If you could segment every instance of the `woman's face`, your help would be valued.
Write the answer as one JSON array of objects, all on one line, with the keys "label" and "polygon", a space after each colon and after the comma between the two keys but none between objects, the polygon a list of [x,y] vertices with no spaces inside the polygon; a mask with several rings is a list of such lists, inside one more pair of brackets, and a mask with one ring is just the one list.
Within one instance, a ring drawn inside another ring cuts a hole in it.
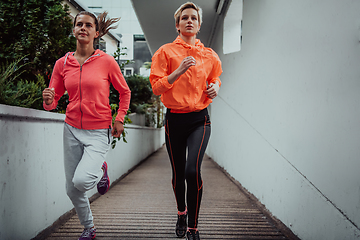
[{"label": "woman's face", "polygon": [[79,42],[84,44],[87,43],[94,41],[94,39],[98,37],[99,35],[99,31],[96,31],[96,28],[95,21],[91,16],[82,14],[77,16],[75,26],[73,30],[74,35]]},{"label": "woman's face", "polygon": [[198,13],[195,9],[191,8],[188,8],[183,10],[180,16],[179,22],[176,26],[177,29],[179,33],[185,36],[192,36],[197,34],[200,29],[200,26],[198,17]]}]

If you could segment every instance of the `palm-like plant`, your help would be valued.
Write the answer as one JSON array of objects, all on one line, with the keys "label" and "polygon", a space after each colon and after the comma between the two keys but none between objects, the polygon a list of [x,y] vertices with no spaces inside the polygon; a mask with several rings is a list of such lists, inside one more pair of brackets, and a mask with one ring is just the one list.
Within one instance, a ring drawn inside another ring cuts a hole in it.
[{"label": "palm-like plant", "polygon": [[24,72],[23,68],[27,63],[22,64],[21,62],[24,60],[25,56],[10,63],[6,63],[1,65],[0,74],[0,104],[4,104],[29,108],[29,107],[34,108],[41,109],[42,97],[42,90],[45,86],[44,78],[37,74],[37,81],[36,83],[25,80],[19,79],[19,76]]}]

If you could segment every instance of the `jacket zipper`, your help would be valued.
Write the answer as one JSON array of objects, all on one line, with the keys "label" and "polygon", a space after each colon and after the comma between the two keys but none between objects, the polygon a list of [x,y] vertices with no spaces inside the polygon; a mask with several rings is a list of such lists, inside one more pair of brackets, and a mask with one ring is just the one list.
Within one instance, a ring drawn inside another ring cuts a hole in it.
[{"label": "jacket zipper", "polygon": [[80,99],[80,108],[81,118],[80,117],[81,130],[83,127],[82,128],[82,123],[83,113],[81,108],[82,102],[82,96],[81,85],[82,69],[82,64],[80,67],[80,78],[79,83]]},{"label": "jacket zipper", "polygon": [[80,111],[81,115],[80,124],[82,130],[83,128],[82,124],[83,120],[82,122],[83,117],[83,113],[81,108],[82,102],[82,98],[81,83],[82,71],[82,67],[89,59],[93,57],[100,56],[99,52],[98,54],[90,56],[89,58],[84,61],[84,62],[80,67],[80,77],[79,84],[80,100]]}]

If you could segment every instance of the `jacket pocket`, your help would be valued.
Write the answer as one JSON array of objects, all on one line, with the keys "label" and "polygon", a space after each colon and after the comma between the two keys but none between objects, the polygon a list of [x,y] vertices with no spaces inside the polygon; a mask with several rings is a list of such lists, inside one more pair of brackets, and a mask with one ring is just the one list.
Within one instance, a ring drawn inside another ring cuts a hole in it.
[{"label": "jacket pocket", "polygon": [[106,119],[110,117],[111,117],[111,111],[105,106],[98,104],[94,101],[90,101],[84,100],[83,101],[82,105],[83,113],[93,118],[98,119]]}]

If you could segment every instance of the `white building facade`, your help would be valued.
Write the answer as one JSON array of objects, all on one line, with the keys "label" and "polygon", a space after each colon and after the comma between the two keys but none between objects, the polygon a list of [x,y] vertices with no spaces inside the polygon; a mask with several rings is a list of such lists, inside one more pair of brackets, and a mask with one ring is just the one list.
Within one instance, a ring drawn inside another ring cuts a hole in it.
[{"label": "white building facade", "polygon": [[123,62],[129,60],[133,62],[126,65],[123,70],[123,75],[132,75],[135,73],[145,76],[149,76],[149,71],[143,67],[144,62],[151,61],[151,56],[149,51],[140,25],[130,0],[112,0],[108,1],[98,0],[77,0],[79,1],[93,12],[100,13],[107,11],[111,18],[121,18],[117,25],[117,28],[112,30],[112,31],[120,36],[120,44],[119,46],[122,54],[119,59]]}]

